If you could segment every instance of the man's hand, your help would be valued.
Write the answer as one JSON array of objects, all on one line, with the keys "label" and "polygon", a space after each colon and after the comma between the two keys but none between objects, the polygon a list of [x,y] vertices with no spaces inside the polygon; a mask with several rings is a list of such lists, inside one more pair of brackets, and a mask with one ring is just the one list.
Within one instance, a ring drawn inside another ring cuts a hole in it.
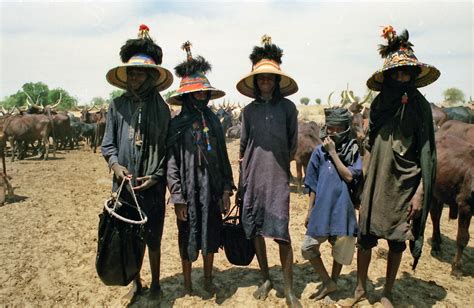
[{"label": "man's hand", "polygon": [[134,187],[133,186],[133,190],[139,192],[137,191],[142,191],[154,186],[157,182],[158,181],[150,176],[146,176],[142,177],[139,177],[136,179],[138,183],[142,182],[143,183],[139,185]]},{"label": "man's hand", "polygon": [[183,221],[187,221],[187,206],[186,204],[182,204],[176,203],[175,205],[174,203],[175,209],[175,213],[177,217],[177,219]]},{"label": "man's hand", "polygon": [[114,163],[111,168],[114,173],[115,176],[119,181],[120,184],[125,178],[131,178],[131,176],[127,168],[117,163]]},{"label": "man's hand", "polygon": [[419,217],[421,215],[422,203],[422,199],[418,196],[415,194],[412,199],[410,203],[411,205],[410,211],[408,215],[408,220],[412,220]]},{"label": "man's hand", "polygon": [[330,138],[332,137],[328,137],[324,139],[323,144],[324,147],[329,154],[334,154],[336,153],[336,149],[334,141]]}]

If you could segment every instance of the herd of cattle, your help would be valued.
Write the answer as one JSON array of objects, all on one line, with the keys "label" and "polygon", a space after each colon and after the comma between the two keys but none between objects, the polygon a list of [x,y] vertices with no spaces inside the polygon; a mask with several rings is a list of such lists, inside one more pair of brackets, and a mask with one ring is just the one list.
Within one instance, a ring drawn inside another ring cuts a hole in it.
[{"label": "herd of cattle", "polygon": [[[461,275],[461,260],[463,249],[468,245],[470,220],[474,211],[474,111],[467,107],[440,108],[432,103],[432,110],[436,135],[437,158],[437,174],[430,214],[433,223],[432,252],[437,254],[440,250],[441,237],[439,225],[443,204],[449,205],[449,219],[458,219],[457,251],[452,264],[452,275]],[[55,149],[72,149],[79,145],[79,141],[84,140],[94,153],[101,142],[105,131],[107,107],[92,108],[86,107],[70,112],[55,111],[61,99],[53,105],[44,106],[32,102],[30,97],[27,106],[8,111],[4,109],[0,118],[0,153],[3,163],[3,171],[0,177],[0,207],[5,202],[5,191],[12,195],[13,191],[5,171],[5,156],[9,154],[12,161],[26,157],[29,148],[33,154],[37,153],[46,160],[51,147],[55,156]],[[302,191],[303,174],[313,151],[322,142],[319,136],[323,123],[300,121],[298,128],[298,145],[293,159],[296,163],[296,184],[298,192]],[[242,106],[226,103],[211,107],[219,118],[228,139],[240,139]],[[348,108],[352,114],[352,127],[359,143],[365,171],[367,166],[368,156],[362,145],[368,130],[369,105],[352,99]],[[172,117],[180,111],[172,111]],[[10,146],[7,152],[7,142]]]}]

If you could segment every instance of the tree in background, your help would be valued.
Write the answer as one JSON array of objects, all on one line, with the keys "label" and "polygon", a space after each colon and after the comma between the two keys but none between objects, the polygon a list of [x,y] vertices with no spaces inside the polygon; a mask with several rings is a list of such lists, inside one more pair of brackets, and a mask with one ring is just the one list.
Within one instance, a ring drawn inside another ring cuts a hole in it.
[{"label": "tree in background", "polygon": [[163,98],[166,102],[171,96],[172,95],[177,91],[174,90],[170,90],[172,91],[167,91],[163,96]]},{"label": "tree in background", "polygon": [[321,99],[320,98],[316,98],[315,101],[316,104],[319,105],[321,104]]},{"label": "tree in background", "polygon": [[94,106],[99,106],[106,105],[107,103],[107,102],[104,98],[100,97],[93,97],[91,101],[91,104]]},{"label": "tree in background", "polygon": [[110,92],[109,96],[108,103],[111,103],[115,98],[120,97],[124,92],[125,94],[125,91],[120,89],[117,89]]},{"label": "tree in background", "polygon": [[77,104],[77,98],[73,97],[65,90],[61,88],[57,88],[50,90],[48,86],[41,82],[30,82],[24,84],[21,90],[18,90],[17,93],[10,95],[0,102],[3,107],[9,109],[15,106],[18,107],[27,106],[27,97],[30,96],[33,101],[32,103],[43,105],[55,104],[61,95],[61,103],[58,107],[59,110],[65,110],[70,109]]},{"label": "tree in background", "polygon": [[310,101],[310,99],[306,97],[302,97],[300,100],[300,103],[304,105],[308,105]]},{"label": "tree in background", "polygon": [[460,102],[464,102],[465,96],[463,92],[460,89],[456,88],[452,87],[454,88],[449,88],[444,91],[443,93],[445,101],[448,101],[453,103]]}]

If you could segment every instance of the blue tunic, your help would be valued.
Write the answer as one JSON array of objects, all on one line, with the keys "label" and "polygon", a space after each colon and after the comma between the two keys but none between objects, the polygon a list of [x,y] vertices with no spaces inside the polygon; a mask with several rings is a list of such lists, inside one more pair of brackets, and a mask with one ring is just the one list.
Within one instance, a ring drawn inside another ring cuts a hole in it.
[{"label": "blue tunic", "polygon": [[[348,185],[340,176],[328,153],[324,149],[322,145],[318,145],[312,154],[309,164],[308,163],[305,179],[305,186],[316,193],[315,203],[312,209],[309,220],[306,234],[313,237],[320,236],[356,236],[358,231],[354,206],[351,200]],[[362,162],[357,150],[352,165],[347,166],[353,176],[353,181],[359,181],[362,176]]]}]

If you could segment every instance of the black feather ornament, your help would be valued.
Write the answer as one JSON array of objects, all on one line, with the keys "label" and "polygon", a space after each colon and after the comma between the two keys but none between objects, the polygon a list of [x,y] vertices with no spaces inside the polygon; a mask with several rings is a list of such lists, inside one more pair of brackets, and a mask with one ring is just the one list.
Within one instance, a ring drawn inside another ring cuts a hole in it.
[{"label": "black feather ornament", "polygon": [[182,78],[188,76],[189,76],[200,73],[205,75],[207,72],[211,70],[211,66],[209,62],[207,62],[202,56],[198,56],[185,61],[175,67],[175,72],[178,77]]},{"label": "black feather ornament", "polygon": [[263,59],[269,59],[274,61],[280,64],[282,63],[281,59],[283,55],[283,50],[271,42],[271,37],[264,35],[262,38],[262,43],[263,47],[257,46],[254,47],[252,52],[249,57],[253,65],[254,65]]},{"label": "black feather ornament", "polygon": [[385,34],[381,35],[387,39],[387,45],[380,44],[378,49],[380,54],[382,58],[387,58],[391,54],[403,48],[408,50],[413,51],[412,47],[414,46],[409,40],[409,34],[407,30],[403,30],[401,34],[397,35],[393,29],[391,29],[391,35],[386,34],[384,28],[384,33]]},{"label": "black feather ornament", "polygon": [[125,44],[120,51],[120,55],[122,62],[127,63],[131,57],[137,54],[143,53],[149,56],[154,60],[155,64],[160,65],[162,62],[162,49],[157,45],[152,40],[147,38],[142,38],[144,39],[138,38],[140,39],[131,39],[127,40]]}]

